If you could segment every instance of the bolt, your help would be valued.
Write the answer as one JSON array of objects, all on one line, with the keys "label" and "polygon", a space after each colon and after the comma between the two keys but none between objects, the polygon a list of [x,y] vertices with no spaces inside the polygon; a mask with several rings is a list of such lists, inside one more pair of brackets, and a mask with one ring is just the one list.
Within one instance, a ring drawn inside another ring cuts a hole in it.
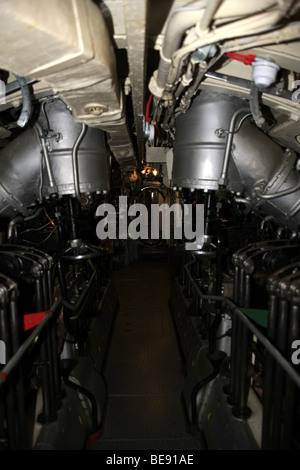
[{"label": "bolt", "polygon": [[122,150],[118,151],[118,156],[120,157],[124,157],[128,155],[129,151],[128,149],[124,149],[126,150]]},{"label": "bolt", "polygon": [[225,130],[221,128],[217,129],[215,131],[215,136],[219,138],[225,138]]}]

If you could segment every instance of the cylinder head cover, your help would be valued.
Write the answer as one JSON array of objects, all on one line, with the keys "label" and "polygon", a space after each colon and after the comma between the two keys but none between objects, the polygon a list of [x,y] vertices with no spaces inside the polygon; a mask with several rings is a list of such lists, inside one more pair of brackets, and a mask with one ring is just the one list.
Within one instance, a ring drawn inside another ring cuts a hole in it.
[{"label": "cylinder head cover", "polygon": [[[177,118],[174,151],[174,156],[172,176],[172,186],[178,187],[213,190],[217,190],[219,186],[218,182],[221,175],[225,151],[225,147],[231,116],[237,109],[245,106],[246,101],[239,98],[223,94],[202,90],[199,95],[195,98],[189,110]],[[229,166],[228,175],[230,183],[228,188],[236,191],[240,190],[242,186],[234,163],[231,159]]]},{"label": "cylinder head cover", "polygon": [[[41,141],[37,129],[30,127],[2,149],[0,153],[0,217],[9,219],[18,214],[26,216],[30,214],[30,207],[40,200],[42,196],[47,197],[50,193],[50,187],[47,169],[42,151]],[[60,98],[45,102],[42,106],[38,121],[43,131],[54,181],[59,196],[68,195],[75,196],[75,189],[72,152],[82,128],[82,123],[74,122],[71,112]],[[80,143],[77,152],[79,185],[81,193],[103,192],[110,190],[110,176],[109,153],[106,146],[104,133],[101,129],[87,127],[85,134]]]},{"label": "cylinder head cover", "polygon": [[[39,121],[43,127],[48,126],[50,129],[48,141],[49,155],[53,173],[54,180],[58,190],[58,195],[70,195],[75,193],[72,151],[82,129],[82,124],[74,121],[71,113],[63,101],[56,100],[50,103],[46,103],[43,107],[45,113],[41,113]],[[105,139],[104,132],[100,129],[88,127],[77,150],[79,184],[81,193],[86,193],[100,191],[108,191],[110,188],[110,181],[109,154],[105,144]],[[44,169],[44,175],[47,182],[47,173]]]}]

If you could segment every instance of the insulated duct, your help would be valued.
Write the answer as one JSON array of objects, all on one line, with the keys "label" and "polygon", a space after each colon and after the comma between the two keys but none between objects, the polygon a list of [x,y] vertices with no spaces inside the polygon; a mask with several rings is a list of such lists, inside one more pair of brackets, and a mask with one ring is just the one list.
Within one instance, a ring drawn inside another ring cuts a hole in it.
[{"label": "insulated duct", "polygon": [[88,127],[83,124],[74,122],[70,111],[63,101],[59,99],[50,99],[42,103],[38,121],[33,127],[29,128],[4,148],[0,154],[0,216],[10,219],[19,213],[25,216],[31,215],[30,207],[41,201],[43,197],[49,197],[53,194],[60,196],[68,195],[80,197],[80,193],[105,192],[109,190],[109,154],[106,147],[104,132],[98,129]]},{"label": "insulated duct", "polygon": [[298,232],[300,225],[300,173],[295,169],[296,153],[292,150],[287,148],[283,150],[280,146],[275,143],[258,128],[252,124],[248,120],[241,127],[240,131],[234,136],[233,143],[232,156],[237,166],[242,181],[244,186],[244,190],[247,197],[252,203],[254,208],[259,208],[269,215],[272,215],[277,222],[286,226],[292,230]]},{"label": "insulated duct", "polygon": [[[295,167],[296,155],[292,149],[283,149],[265,134],[246,117],[245,101],[229,95],[201,91],[194,101],[189,111],[177,118],[172,179],[173,186],[195,189],[216,190],[224,183],[224,162],[229,154],[226,186],[233,192],[244,192],[246,201],[254,209],[260,209],[264,212],[274,217],[277,222],[286,226],[293,231],[298,231],[300,224],[300,176]],[[244,111],[236,122],[234,129],[229,132],[234,116],[238,116],[239,108]],[[228,147],[228,141],[233,142]]]}]

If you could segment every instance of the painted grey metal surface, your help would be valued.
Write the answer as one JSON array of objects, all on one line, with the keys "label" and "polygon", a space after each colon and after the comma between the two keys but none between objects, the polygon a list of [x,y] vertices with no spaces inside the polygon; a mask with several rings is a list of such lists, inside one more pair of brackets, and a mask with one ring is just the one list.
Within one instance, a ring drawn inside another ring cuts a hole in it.
[{"label": "painted grey metal surface", "polygon": [[[30,214],[30,207],[40,200],[42,196],[48,197],[53,191],[53,183],[56,187],[59,196],[75,194],[74,172],[72,157],[72,151],[81,129],[81,123],[75,123],[70,112],[61,100],[54,100],[53,102],[44,104],[45,113],[41,113],[40,121],[41,127],[46,136],[45,143],[48,149],[49,162],[52,172],[53,182],[50,183],[47,169],[42,153],[42,146],[37,129],[29,128],[1,151],[0,158],[0,216],[11,218],[18,214],[26,216]],[[103,131],[95,128],[88,128],[86,133],[78,149],[77,155],[78,163],[78,175],[80,191],[84,193],[109,190],[110,186],[109,167],[109,155],[107,150]]]},{"label": "painted grey metal surface", "polygon": [[144,154],[145,150],[144,145],[144,128],[143,117],[145,113],[145,79],[144,81],[147,60],[146,33],[147,0],[124,0],[124,12],[126,28],[127,42],[127,50],[129,66],[129,75],[131,87],[132,100],[135,123],[138,152],[138,158],[140,162],[144,160]]},{"label": "painted grey metal surface", "polygon": [[0,166],[0,216],[12,218],[19,213],[23,215],[28,215],[28,207],[33,204],[39,192],[39,171],[41,159],[39,146],[34,129],[28,129],[9,144],[1,151]]},{"label": "painted grey metal surface", "polygon": [[[245,106],[245,102],[235,97],[203,91],[195,98],[191,107],[186,113],[178,117],[176,123],[176,133],[174,149],[174,157],[172,177],[172,184],[176,187],[182,187],[198,189],[216,190],[220,187],[218,182],[221,175],[225,151],[226,138],[231,116],[235,110]],[[229,165],[229,173],[230,187],[234,190],[238,190],[242,188],[234,163],[230,160]]]},{"label": "painted grey metal surface", "polygon": [[[51,130],[47,139],[47,143],[49,147],[49,155],[55,182],[57,186],[59,195],[71,194],[75,194],[74,171],[72,157],[73,148],[82,128],[82,124],[74,121],[72,115],[65,104],[60,100],[54,100],[52,103],[46,103],[43,107],[45,113],[41,115],[40,120],[45,130],[48,126]],[[79,146],[77,154],[78,166],[78,175],[80,190],[82,193],[98,191],[108,191],[110,186],[109,169],[109,155],[105,143],[104,134],[101,130],[94,128],[87,128],[86,132]]]},{"label": "painted grey metal surface", "polygon": [[[230,121],[233,113],[244,106],[244,101],[232,96],[201,91],[188,111],[177,118],[172,177],[172,186],[177,187],[210,190],[218,190],[221,185],[225,184],[230,191],[244,191],[253,208],[260,208],[266,213],[271,215],[280,223],[284,224],[292,230],[298,230],[300,213],[300,204],[299,171],[295,170],[296,153],[290,149],[284,150],[247,119],[235,127],[232,144],[229,149],[226,145],[226,139],[230,126]],[[228,159],[228,172],[223,176],[224,162]]]}]

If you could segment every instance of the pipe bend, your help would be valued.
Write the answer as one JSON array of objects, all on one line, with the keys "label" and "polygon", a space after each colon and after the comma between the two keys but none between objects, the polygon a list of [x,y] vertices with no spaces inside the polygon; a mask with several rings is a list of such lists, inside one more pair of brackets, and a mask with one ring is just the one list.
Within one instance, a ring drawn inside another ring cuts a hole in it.
[{"label": "pipe bend", "polygon": [[87,128],[86,124],[82,123],[81,131],[80,132],[75,143],[74,144],[72,151],[72,162],[73,168],[74,184],[76,197],[79,203],[81,203],[80,182],[79,174],[78,161],[78,149],[86,132]]},{"label": "pipe bend", "polygon": [[157,87],[164,89],[166,84],[170,65],[173,53],[178,49],[185,31],[202,19],[207,2],[194,1],[187,7],[178,9],[171,13],[167,21],[165,37],[161,50],[160,56],[160,60],[157,73]]},{"label": "pipe bend", "polygon": [[246,208],[246,210],[244,212],[245,216],[246,215],[251,212],[251,211],[253,207],[253,203],[249,200],[245,198],[239,197],[234,197],[235,202],[238,203],[245,204]]}]

